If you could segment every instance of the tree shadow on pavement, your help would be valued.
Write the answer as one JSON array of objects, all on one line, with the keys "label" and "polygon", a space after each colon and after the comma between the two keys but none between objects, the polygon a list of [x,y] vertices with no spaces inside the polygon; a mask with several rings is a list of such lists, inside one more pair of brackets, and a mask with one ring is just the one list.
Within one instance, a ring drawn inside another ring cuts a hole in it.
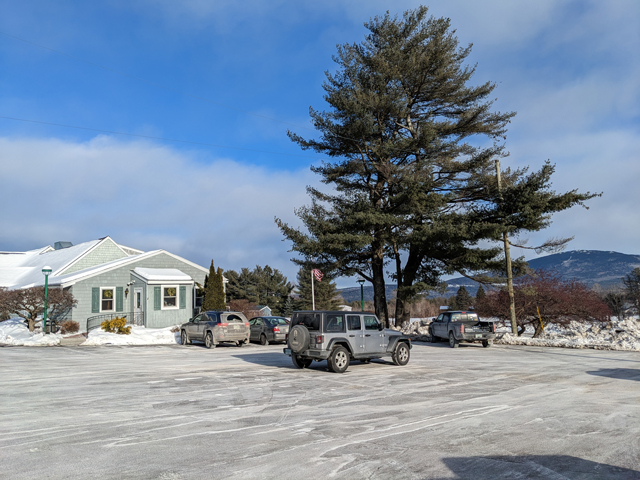
[{"label": "tree shadow on pavement", "polygon": [[602,369],[591,371],[587,371],[586,373],[591,375],[608,377],[612,378],[619,379],[631,380],[640,381],[640,369],[618,368],[613,368],[611,369]]},{"label": "tree shadow on pavement", "polygon": [[480,480],[489,479],[560,479],[583,480],[615,479],[620,480],[636,480],[640,478],[640,471],[596,462],[566,455],[553,455],[531,456],[521,456],[460,457],[444,458],[443,461],[451,471],[460,478],[471,478]]}]

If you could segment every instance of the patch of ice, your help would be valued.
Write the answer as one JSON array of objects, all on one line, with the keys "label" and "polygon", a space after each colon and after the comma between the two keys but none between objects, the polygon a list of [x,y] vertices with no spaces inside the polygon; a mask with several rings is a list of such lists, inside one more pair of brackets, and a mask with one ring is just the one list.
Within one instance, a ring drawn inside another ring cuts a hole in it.
[{"label": "patch of ice", "polygon": [[132,326],[131,334],[127,335],[111,333],[106,332],[101,329],[90,330],[87,340],[81,345],[86,346],[109,345],[153,345],[180,344],[180,336],[179,332],[170,332],[175,327],[170,327],[154,329],[141,326]]},{"label": "patch of ice", "polygon": [[59,345],[63,336],[59,334],[48,334],[46,335],[42,333],[30,332],[27,326],[22,318],[13,318],[0,323],[0,343],[18,346],[50,346]]}]

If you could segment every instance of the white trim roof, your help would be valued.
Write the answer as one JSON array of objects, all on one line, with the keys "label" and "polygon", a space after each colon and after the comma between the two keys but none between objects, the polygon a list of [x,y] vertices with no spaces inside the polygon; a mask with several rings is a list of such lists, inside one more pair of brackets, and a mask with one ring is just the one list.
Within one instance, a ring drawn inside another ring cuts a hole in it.
[{"label": "white trim roof", "polygon": [[169,269],[135,267],[132,273],[144,280],[149,284],[158,283],[193,283],[194,281],[190,276],[177,269],[167,268]]}]

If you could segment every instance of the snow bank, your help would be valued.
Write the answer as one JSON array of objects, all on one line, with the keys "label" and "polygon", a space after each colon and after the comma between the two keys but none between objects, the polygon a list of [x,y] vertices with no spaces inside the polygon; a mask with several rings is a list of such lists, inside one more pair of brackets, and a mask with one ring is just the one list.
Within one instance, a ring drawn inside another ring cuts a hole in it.
[{"label": "snow bank", "polygon": [[101,329],[95,329],[89,332],[87,340],[80,345],[84,346],[113,345],[158,345],[175,344],[180,343],[180,336],[179,332],[170,332],[175,327],[170,327],[158,329],[150,329],[140,326],[132,326],[131,334],[127,335],[111,333],[106,332]]},{"label": "snow bank", "polygon": [[431,322],[431,319],[422,319],[412,318],[409,323],[405,324],[403,328],[392,326],[391,328],[397,331],[399,331],[406,335],[429,335],[429,331],[428,326]]},{"label": "snow bank", "polygon": [[640,324],[634,319],[618,320],[614,318],[611,322],[590,324],[576,322],[572,322],[566,327],[554,325],[546,329],[546,333],[536,338],[524,336],[517,337],[510,333],[504,333],[494,342],[498,344],[542,346],[573,348],[587,348],[607,350],[623,350],[640,351]]},{"label": "snow bank", "polygon": [[13,318],[0,323],[0,343],[19,346],[50,346],[59,345],[63,336],[59,334],[49,334],[45,335],[41,333],[30,332],[27,326],[22,318]]}]

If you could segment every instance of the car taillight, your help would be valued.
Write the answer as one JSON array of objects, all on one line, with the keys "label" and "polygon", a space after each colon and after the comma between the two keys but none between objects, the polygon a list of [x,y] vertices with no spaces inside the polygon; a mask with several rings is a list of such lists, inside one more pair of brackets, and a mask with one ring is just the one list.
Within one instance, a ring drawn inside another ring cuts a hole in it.
[{"label": "car taillight", "polygon": [[228,323],[219,323],[221,324],[217,324],[222,327],[226,327],[230,324]]},{"label": "car taillight", "polygon": [[318,343],[319,344],[324,342],[324,336],[322,335],[318,335],[316,338],[316,343]]},{"label": "car taillight", "polygon": [[280,332],[279,327],[275,326],[277,327],[273,327],[272,331],[275,333],[279,333]]},{"label": "car taillight", "polygon": [[248,322],[244,324],[246,325],[245,326],[249,327],[250,325]]},{"label": "car taillight", "polygon": [[460,327],[460,333],[464,333],[465,329],[464,331],[464,324],[461,324]]}]

